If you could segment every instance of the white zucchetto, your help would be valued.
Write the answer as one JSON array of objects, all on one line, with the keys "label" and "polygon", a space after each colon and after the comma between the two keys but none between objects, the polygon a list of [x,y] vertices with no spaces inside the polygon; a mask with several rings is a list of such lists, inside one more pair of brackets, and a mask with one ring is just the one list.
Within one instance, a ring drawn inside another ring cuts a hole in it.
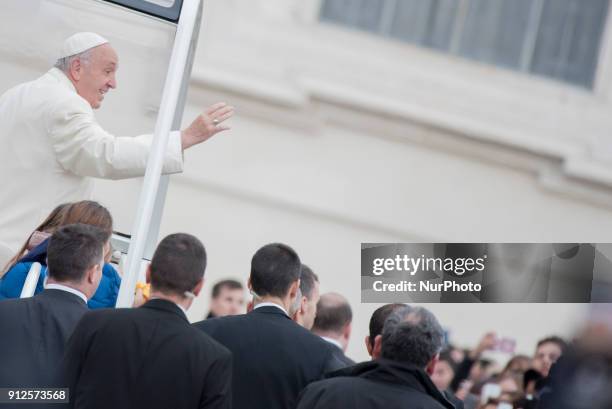
[{"label": "white zucchetto", "polygon": [[92,32],[80,32],[68,37],[64,42],[59,55],[58,58],[63,58],[78,54],[97,46],[104,44],[109,42],[104,37]]}]

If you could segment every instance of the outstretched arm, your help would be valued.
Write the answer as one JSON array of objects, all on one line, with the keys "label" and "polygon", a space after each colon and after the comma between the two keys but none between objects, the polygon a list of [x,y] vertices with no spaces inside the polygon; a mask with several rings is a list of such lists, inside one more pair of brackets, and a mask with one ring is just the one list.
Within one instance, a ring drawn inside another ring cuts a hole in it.
[{"label": "outstretched arm", "polygon": [[[135,137],[116,137],[105,131],[96,121],[90,106],[83,100],[71,98],[57,102],[47,119],[47,128],[52,146],[58,161],[63,168],[77,175],[114,179],[119,179],[142,176],[145,172],[152,142],[153,135],[143,135]],[[223,103],[213,105],[195,119],[191,125],[182,131],[171,132],[165,154],[163,172],[167,174],[181,172],[183,168],[183,150],[205,141],[217,133],[230,128],[220,123],[232,116],[233,108]]]}]

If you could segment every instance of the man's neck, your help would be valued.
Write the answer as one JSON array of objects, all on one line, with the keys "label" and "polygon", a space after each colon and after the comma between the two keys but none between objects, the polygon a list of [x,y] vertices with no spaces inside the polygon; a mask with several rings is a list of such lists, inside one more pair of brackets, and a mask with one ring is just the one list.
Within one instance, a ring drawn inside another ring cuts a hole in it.
[{"label": "man's neck", "polygon": [[177,295],[165,293],[158,291],[152,289],[150,299],[161,299],[172,302],[181,307],[184,311],[188,310],[192,303],[192,298],[182,297]]},{"label": "man's neck", "polygon": [[281,298],[272,296],[263,296],[265,297],[256,298],[253,303],[254,307],[261,304],[266,303],[276,304],[277,305],[284,309],[285,311],[289,311],[288,305],[284,302]]},{"label": "man's neck", "polygon": [[342,335],[335,333],[327,331],[323,331],[313,330],[312,332],[317,335],[327,340],[327,341],[332,340],[334,341],[333,344],[337,343],[340,348],[344,351],[346,350],[346,344],[342,341],[344,341]]}]

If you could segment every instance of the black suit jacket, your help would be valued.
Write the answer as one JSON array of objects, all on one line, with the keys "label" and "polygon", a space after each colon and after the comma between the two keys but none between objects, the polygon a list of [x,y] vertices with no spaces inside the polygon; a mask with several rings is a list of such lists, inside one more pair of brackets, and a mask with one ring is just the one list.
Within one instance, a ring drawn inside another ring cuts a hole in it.
[{"label": "black suit jacket", "polygon": [[97,310],[86,314],[76,328],[68,344],[64,361],[65,380],[71,394],[71,407],[81,408],[182,409],[202,408],[211,409],[229,409],[231,405],[231,355],[229,351],[206,335],[191,326],[182,310],[172,302],[154,298],[139,308],[129,309]]},{"label": "black suit jacket", "polygon": [[331,345],[294,322],[278,308],[273,306],[265,306],[253,310],[249,314],[208,319],[193,325],[205,332],[225,346],[232,352],[234,359],[234,372],[241,375],[233,377],[233,408],[238,409],[283,409],[294,408],[298,394],[307,384],[322,377],[325,372],[338,368],[337,362],[333,359]]},{"label": "black suit jacket", "polygon": [[80,319],[88,310],[84,301],[76,295],[65,291],[54,289],[48,289],[31,298],[3,300],[0,304],[0,387],[50,387],[59,385],[61,363],[66,343]]},{"label": "black suit jacket", "polygon": [[328,342],[331,345],[332,349],[332,354],[334,358],[338,363],[338,367],[343,368],[343,367],[347,367],[355,365],[355,362],[344,354],[344,351],[336,345]]}]

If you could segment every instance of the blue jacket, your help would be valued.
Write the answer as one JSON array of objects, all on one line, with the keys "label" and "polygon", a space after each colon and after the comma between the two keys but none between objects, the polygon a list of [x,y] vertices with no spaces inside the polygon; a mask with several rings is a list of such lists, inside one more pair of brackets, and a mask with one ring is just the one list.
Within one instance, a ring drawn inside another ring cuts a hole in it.
[{"label": "blue jacket", "polygon": [[[49,240],[45,240],[16,263],[0,280],[0,300],[11,298],[19,298],[28,273],[32,264],[37,261],[42,265],[39,279],[35,291],[36,295],[44,289],[43,284],[47,273],[46,262],[46,251]],[[116,270],[108,263],[103,266],[102,277],[98,289],[88,303],[89,309],[106,308],[111,308],[115,307],[121,280]]]}]

